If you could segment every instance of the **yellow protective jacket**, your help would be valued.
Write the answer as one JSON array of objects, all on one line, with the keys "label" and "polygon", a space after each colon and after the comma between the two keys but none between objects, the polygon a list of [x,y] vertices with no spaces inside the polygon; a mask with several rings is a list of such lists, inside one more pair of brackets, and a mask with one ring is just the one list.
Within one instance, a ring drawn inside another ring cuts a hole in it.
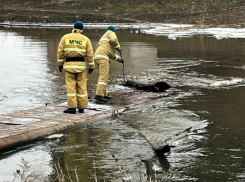
[{"label": "yellow protective jacket", "polygon": [[121,57],[115,54],[115,50],[121,50],[121,48],[117,37],[115,33],[116,32],[114,32],[110,30],[106,30],[108,31],[103,35],[99,41],[97,49],[95,53],[95,60],[105,59],[110,60],[120,61],[121,59]]},{"label": "yellow protective jacket", "polygon": [[90,69],[94,69],[95,68],[93,56],[93,50],[91,42],[89,38],[84,35],[82,35],[82,30],[78,29],[74,29],[73,28],[72,33],[67,34],[62,37],[58,47],[57,56],[57,63],[59,66],[63,66],[63,69],[72,73],[77,73],[82,72],[87,69],[86,68],[86,62],[75,61],[73,62],[65,62],[65,58],[84,57],[85,59],[88,63]]}]

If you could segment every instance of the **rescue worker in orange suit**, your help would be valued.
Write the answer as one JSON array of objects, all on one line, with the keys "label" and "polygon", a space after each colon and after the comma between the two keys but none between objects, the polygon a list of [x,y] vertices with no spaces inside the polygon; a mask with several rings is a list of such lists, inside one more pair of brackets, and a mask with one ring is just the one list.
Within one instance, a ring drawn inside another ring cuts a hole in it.
[{"label": "rescue worker in orange suit", "polygon": [[94,70],[95,67],[94,62],[93,50],[91,42],[89,38],[82,34],[83,30],[83,24],[80,20],[74,23],[74,28],[71,33],[67,34],[62,37],[58,47],[57,56],[57,62],[59,71],[62,72],[64,69],[65,80],[67,91],[67,95],[68,109],[64,110],[64,113],[76,114],[76,109],[78,106],[78,112],[83,114],[85,107],[86,109],[88,104],[87,85],[87,80],[86,61],[88,62],[89,68],[88,73],[91,74]]},{"label": "rescue worker in orange suit", "polygon": [[97,87],[96,92],[95,99],[101,102],[106,102],[110,99],[111,99],[107,94],[107,86],[109,75],[109,68],[110,60],[114,60],[119,62],[122,63],[124,62],[122,58],[116,54],[115,55],[115,50],[117,50],[120,54],[121,56],[121,49],[116,33],[116,28],[113,26],[109,26],[107,29],[106,33],[102,36],[98,43],[96,52],[95,53],[95,61],[99,68],[99,78]]}]

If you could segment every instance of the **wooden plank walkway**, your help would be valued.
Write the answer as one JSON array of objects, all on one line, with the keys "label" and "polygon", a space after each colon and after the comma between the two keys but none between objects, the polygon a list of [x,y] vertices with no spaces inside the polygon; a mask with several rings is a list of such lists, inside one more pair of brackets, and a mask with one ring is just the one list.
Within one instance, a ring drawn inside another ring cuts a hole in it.
[{"label": "wooden plank walkway", "polygon": [[[25,110],[7,114],[0,115],[0,152],[3,152],[32,141],[43,139],[48,136],[57,133],[61,132],[65,130],[74,128],[84,124],[90,123],[94,121],[109,117],[115,112],[119,113],[123,111],[128,108],[132,108],[136,106],[155,99],[159,98],[159,95],[155,96],[143,95],[140,92],[138,95],[134,93],[134,97],[130,99],[131,103],[129,103],[122,105],[118,104],[114,105],[103,105],[89,102],[88,108],[84,111],[86,113],[68,114],[63,113],[63,110],[67,107],[67,103],[57,104],[53,104],[42,107],[29,110]],[[125,97],[125,93],[121,95]]]}]

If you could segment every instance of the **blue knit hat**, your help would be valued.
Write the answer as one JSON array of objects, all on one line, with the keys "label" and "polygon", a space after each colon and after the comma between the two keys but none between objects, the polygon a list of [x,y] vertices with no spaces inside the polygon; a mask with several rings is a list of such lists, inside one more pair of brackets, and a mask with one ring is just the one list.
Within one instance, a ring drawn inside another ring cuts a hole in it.
[{"label": "blue knit hat", "polygon": [[83,23],[80,21],[76,21],[74,24],[74,28],[78,29],[83,30]]},{"label": "blue knit hat", "polygon": [[110,26],[106,29],[109,30],[110,30],[116,33],[116,28],[114,26]]}]

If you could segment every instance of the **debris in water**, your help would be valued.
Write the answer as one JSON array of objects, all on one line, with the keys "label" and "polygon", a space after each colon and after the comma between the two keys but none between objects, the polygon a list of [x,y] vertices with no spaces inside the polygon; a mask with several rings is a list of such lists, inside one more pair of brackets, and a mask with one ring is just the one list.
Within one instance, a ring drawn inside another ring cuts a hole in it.
[{"label": "debris in water", "polygon": [[227,86],[239,84],[244,82],[244,79],[240,78],[234,78],[230,80],[218,81],[217,81],[211,84],[210,86],[214,87],[218,87]]},{"label": "debris in water", "polygon": [[63,134],[55,134],[51,135],[45,138],[51,139],[55,138],[59,138],[65,135]]},{"label": "debris in water", "polygon": [[163,92],[168,89],[172,87],[171,86],[164,82],[150,83],[143,83],[130,80],[127,80],[125,84],[123,85],[126,86],[133,87],[140,90],[146,90],[156,92]]}]

